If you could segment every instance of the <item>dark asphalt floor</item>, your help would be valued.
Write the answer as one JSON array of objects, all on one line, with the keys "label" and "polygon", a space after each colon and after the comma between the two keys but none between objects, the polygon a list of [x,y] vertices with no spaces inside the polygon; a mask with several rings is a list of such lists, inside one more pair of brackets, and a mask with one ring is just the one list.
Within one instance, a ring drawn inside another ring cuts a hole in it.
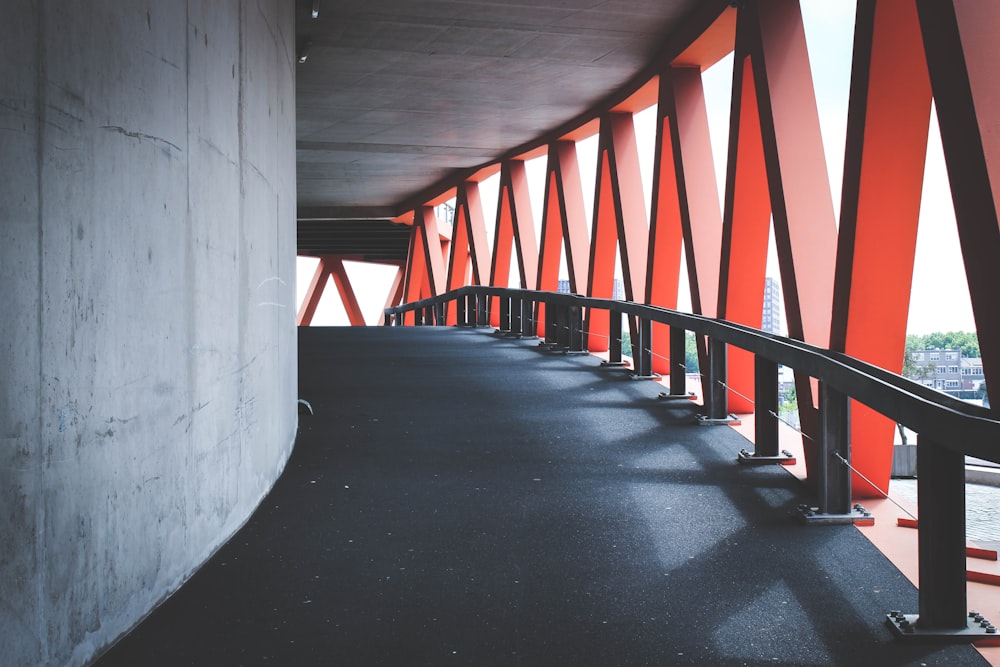
[{"label": "dark asphalt floor", "polygon": [[601,369],[597,358],[544,352],[535,342],[500,338],[485,330],[426,328],[300,329],[300,394],[316,411],[300,418],[300,436],[285,472],[248,524],[179,591],[98,662],[107,665],[985,665],[971,646],[901,645],[882,623],[889,609],[917,612],[917,593],[911,584],[852,526],[801,527],[790,515],[798,504],[812,501],[798,482],[779,467],[749,468],[735,464],[737,453],[749,444],[730,428],[693,425],[693,404],[657,401],[658,384],[629,380],[622,370]]}]

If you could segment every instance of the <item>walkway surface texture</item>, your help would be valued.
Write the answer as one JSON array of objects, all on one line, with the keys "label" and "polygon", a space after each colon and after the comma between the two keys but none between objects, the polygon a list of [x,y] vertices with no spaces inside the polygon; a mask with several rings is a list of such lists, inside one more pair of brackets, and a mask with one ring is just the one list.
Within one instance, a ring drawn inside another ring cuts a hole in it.
[{"label": "walkway surface texture", "polygon": [[316,411],[301,417],[299,439],[285,472],[246,527],[181,589],[100,661],[104,665],[198,664],[461,665],[985,665],[972,646],[909,645],[894,640],[882,620],[889,609],[917,612],[917,591],[853,526],[803,527],[790,516],[796,505],[812,500],[797,480],[778,467],[748,468],[735,464],[737,453],[749,444],[731,428],[694,426],[692,403],[657,401],[660,385],[629,380],[621,370],[603,369],[595,357],[551,354],[533,342],[499,338],[485,330],[423,328],[300,329],[300,393]]}]

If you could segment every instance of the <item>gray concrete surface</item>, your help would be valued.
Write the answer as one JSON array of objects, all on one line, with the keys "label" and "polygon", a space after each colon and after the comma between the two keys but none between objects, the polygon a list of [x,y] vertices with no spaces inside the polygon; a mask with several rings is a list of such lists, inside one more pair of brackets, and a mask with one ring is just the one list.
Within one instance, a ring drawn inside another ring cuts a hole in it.
[{"label": "gray concrete surface", "polygon": [[9,665],[83,664],[173,590],[246,520],[282,470],[290,451],[297,423],[294,306],[295,219],[293,6],[278,0],[253,2],[96,0],[84,3],[9,1],[3,3],[4,28],[0,48],[0,370],[0,664]]},{"label": "gray concrete surface", "polygon": [[815,499],[798,480],[779,466],[745,467],[735,459],[749,443],[732,428],[697,426],[692,402],[658,401],[659,384],[631,381],[622,370],[602,368],[597,357],[549,353],[532,341],[503,338],[484,330],[425,327],[300,329],[300,390],[315,412],[302,415],[299,440],[283,475],[248,523],[180,590],[100,660],[97,667],[225,665],[534,666],[897,666],[986,664],[972,647],[897,642],[883,623],[888,609],[917,610],[917,590],[858,530],[850,526],[802,526],[795,518],[797,504]]}]

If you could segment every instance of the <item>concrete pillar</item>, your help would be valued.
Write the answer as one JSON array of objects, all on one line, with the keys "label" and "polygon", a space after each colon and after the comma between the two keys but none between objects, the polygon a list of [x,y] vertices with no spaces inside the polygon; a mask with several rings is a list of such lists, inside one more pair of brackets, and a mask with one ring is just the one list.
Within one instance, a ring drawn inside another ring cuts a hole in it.
[{"label": "concrete pillar", "polygon": [[212,0],[95,0],[85,3],[20,0],[3,3],[7,33],[0,43],[0,494],[0,636],[4,664],[84,664],[176,588],[245,521],[284,468],[296,431],[294,6],[282,0],[217,2]]}]

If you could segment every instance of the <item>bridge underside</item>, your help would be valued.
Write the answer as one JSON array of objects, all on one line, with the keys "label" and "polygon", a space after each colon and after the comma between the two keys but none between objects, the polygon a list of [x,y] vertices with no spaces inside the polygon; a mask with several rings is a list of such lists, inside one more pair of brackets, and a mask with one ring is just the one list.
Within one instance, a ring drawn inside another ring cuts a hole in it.
[{"label": "bridge underside", "polygon": [[748,443],[732,429],[695,427],[691,405],[657,401],[658,385],[628,380],[620,371],[601,368],[596,358],[547,353],[530,341],[498,338],[483,330],[427,328],[300,329],[300,392],[316,413],[302,416],[299,441],[283,476],[246,527],[181,590],[109,654],[101,664],[234,664],[238,662],[373,664],[909,664],[928,660],[976,665],[982,658],[969,646],[921,646],[897,643],[882,623],[886,610],[916,608],[918,592],[857,530],[846,525],[804,529],[789,514],[811,496],[782,468],[748,468],[735,465],[736,454]]}]

